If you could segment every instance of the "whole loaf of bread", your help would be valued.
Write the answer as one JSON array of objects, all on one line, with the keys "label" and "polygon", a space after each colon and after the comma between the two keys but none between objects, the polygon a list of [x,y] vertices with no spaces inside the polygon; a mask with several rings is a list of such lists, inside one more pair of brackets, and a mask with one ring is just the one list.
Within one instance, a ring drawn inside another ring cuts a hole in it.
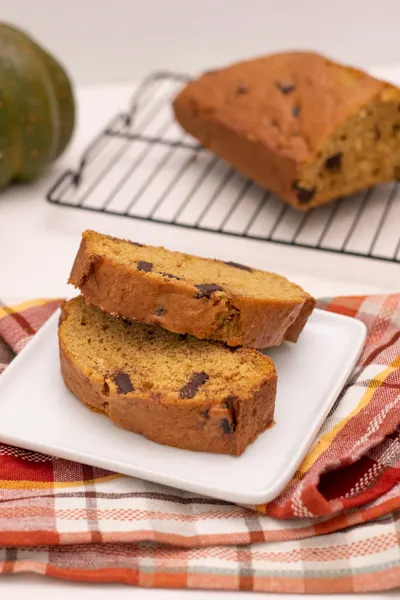
[{"label": "whole loaf of bread", "polygon": [[400,173],[400,90],[361,71],[334,62],[320,55],[309,52],[287,52],[263,57],[235,64],[226,68],[208,72],[186,85],[174,100],[173,107],[178,122],[203,145],[248,177],[296,207],[305,210],[343,196],[398,177]]}]

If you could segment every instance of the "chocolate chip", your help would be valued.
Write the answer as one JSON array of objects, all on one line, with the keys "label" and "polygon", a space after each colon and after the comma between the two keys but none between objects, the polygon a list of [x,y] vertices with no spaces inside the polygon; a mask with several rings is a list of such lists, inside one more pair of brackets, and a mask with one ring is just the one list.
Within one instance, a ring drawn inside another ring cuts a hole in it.
[{"label": "chocolate chip", "polygon": [[201,412],[201,416],[206,420],[210,419],[209,418],[209,409],[207,409]]},{"label": "chocolate chip", "polygon": [[153,264],[149,262],[143,261],[139,261],[137,267],[138,270],[146,272],[151,272],[153,267]]},{"label": "chocolate chip", "polygon": [[230,410],[231,416],[232,421],[230,425],[230,430],[234,432],[236,430],[237,426],[237,414],[236,410],[235,403],[238,397],[234,395],[230,395],[225,398],[222,407]]},{"label": "chocolate chip", "polygon": [[226,349],[230,351],[232,353],[234,353],[240,349],[240,346],[230,346],[226,344],[225,345]]},{"label": "chocolate chip", "polygon": [[231,407],[233,403],[237,398],[238,397],[234,395],[230,395],[225,398],[223,404],[222,403],[223,408],[231,408]]},{"label": "chocolate chip", "polygon": [[271,125],[274,127],[278,127],[279,124],[277,120],[276,119],[272,119],[271,121]]},{"label": "chocolate chip", "polygon": [[314,196],[316,192],[316,188],[306,188],[301,186],[296,182],[294,182],[292,188],[296,193],[300,204],[306,204],[310,202]]},{"label": "chocolate chip", "polygon": [[154,311],[154,315],[159,316],[159,317],[164,315],[167,312],[165,307],[163,306],[158,306]]},{"label": "chocolate chip", "polygon": [[197,394],[198,390],[202,385],[206,383],[209,378],[208,374],[204,372],[194,372],[191,376],[188,382],[180,389],[179,394],[182,399],[188,399],[193,398]]},{"label": "chocolate chip", "polygon": [[236,95],[244,95],[248,93],[248,89],[243,83],[239,81],[236,90]]},{"label": "chocolate chip", "polygon": [[394,124],[392,129],[395,134],[397,134],[400,130],[400,124]]},{"label": "chocolate chip", "polygon": [[224,434],[232,433],[231,432],[231,425],[228,419],[224,418],[221,421],[220,426]]},{"label": "chocolate chip", "polygon": [[199,284],[194,286],[199,290],[199,292],[196,296],[196,298],[204,298],[202,297],[211,298],[212,293],[219,291],[223,291],[222,287],[216,284],[212,283],[208,284]]},{"label": "chocolate chip", "polygon": [[301,110],[301,107],[299,106],[295,106],[294,108],[293,106],[292,113],[293,117],[297,118],[300,114]]},{"label": "chocolate chip", "polygon": [[138,247],[143,247],[144,245],[140,243],[128,240],[131,245]]},{"label": "chocolate chip", "polygon": [[241,270],[252,272],[252,269],[249,267],[245,265],[242,265],[242,264],[230,261],[224,263],[227,265]]},{"label": "chocolate chip", "polygon": [[340,152],[338,153],[333,155],[327,158],[324,165],[327,170],[334,172],[340,171],[342,163],[342,158],[343,154]]},{"label": "chocolate chip", "polygon": [[128,374],[122,372],[114,376],[114,381],[117,386],[117,390],[118,394],[126,394],[130,392],[134,391],[134,388],[128,375]]},{"label": "chocolate chip", "polygon": [[169,273],[163,272],[159,272],[159,274],[170,279],[182,280],[182,278],[178,276]]},{"label": "chocolate chip", "polygon": [[188,336],[189,335],[185,333],[183,334],[179,334],[179,337],[182,341],[187,340]]},{"label": "chocolate chip", "polygon": [[293,92],[296,88],[295,84],[284,83],[280,82],[276,82],[275,85],[279,90],[279,91],[285,95],[287,95]]}]

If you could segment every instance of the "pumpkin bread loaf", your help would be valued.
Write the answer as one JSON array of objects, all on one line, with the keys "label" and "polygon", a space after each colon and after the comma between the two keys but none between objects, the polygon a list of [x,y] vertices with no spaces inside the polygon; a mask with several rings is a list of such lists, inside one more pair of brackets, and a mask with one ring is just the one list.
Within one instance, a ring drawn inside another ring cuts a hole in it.
[{"label": "pumpkin bread loaf", "polygon": [[79,289],[87,302],[100,308],[109,313],[150,324],[156,324],[174,333],[186,333],[201,339],[212,339],[222,341],[231,346],[245,345],[260,348],[279,345],[284,339],[296,341],[315,305],[314,299],[300,288],[281,276],[265,272],[232,262],[205,259],[114,238],[91,231],[85,231],[69,280]]},{"label": "pumpkin bread loaf", "polygon": [[62,375],[69,390],[91,409],[105,414],[120,427],[142,435],[158,443],[191,450],[240,455],[250,443],[271,424],[273,418],[277,378],[272,360],[253,349],[232,350],[217,342],[202,341],[189,336],[169,333],[161,328],[127,321],[110,315],[95,307],[88,306],[81,296],[64,304],[59,323],[59,339]]},{"label": "pumpkin bread loaf", "polygon": [[174,101],[174,110],[178,122],[204,146],[262,186],[270,190],[295,207],[304,210],[400,176],[400,90],[361,71],[333,62],[318,54],[307,52],[291,52],[262,57],[203,74],[200,78],[187,84]]}]

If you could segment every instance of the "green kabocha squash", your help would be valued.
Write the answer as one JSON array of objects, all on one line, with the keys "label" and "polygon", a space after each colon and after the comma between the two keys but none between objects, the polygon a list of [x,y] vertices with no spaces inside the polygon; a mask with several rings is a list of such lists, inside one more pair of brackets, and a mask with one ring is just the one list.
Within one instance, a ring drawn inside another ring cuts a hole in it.
[{"label": "green kabocha squash", "polygon": [[49,54],[27,35],[23,32],[7,24],[0,23],[0,188],[6,187],[13,181],[18,180],[27,181],[35,178],[64,151],[73,133],[75,118],[74,98],[71,83],[63,67]]}]

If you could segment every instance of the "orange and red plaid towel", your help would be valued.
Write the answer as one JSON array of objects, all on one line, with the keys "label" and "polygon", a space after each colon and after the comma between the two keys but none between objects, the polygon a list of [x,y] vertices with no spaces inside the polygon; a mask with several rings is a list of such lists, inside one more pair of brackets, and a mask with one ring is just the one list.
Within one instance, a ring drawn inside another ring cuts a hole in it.
[{"label": "orange and red plaid towel", "polygon": [[[0,572],[30,572],[82,581],[118,581],[153,587],[177,587],[310,593],[355,592],[390,589],[400,586],[400,295],[340,298],[319,303],[321,308],[361,319],[368,326],[368,341],[356,369],[328,417],[307,457],[283,494],[268,505],[246,508],[114,474],[94,468],[0,444]],[[12,308],[0,307],[0,369],[6,367],[14,353],[18,353],[59,305],[59,301],[38,300]]]}]

